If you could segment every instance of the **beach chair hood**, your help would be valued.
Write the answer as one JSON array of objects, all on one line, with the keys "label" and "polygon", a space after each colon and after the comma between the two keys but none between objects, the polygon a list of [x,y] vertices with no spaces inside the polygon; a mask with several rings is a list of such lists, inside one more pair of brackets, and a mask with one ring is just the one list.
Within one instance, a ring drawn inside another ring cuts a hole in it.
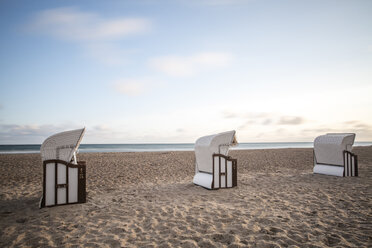
[{"label": "beach chair hood", "polygon": [[230,131],[212,135],[202,137],[197,140],[195,144],[195,150],[196,164],[197,170],[203,172],[212,173],[213,168],[212,167],[212,154],[221,154],[226,156],[228,155],[229,147],[237,144],[235,134],[235,130]]},{"label": "beach chair hood", "polygon": [[43,161],[47,160],[56,159],[62,160],[68,162],[70,162],[74,154],[78,148],[85,132],[85,128],[81,128],[83,129],[79,129],[58,133],[47,138],[43,143],[40,150],[42,159]]},{"label": "beach chair hood", "polygon": [[344,158],[343,151],[347,151],[351,152],[352,147],[354,143],[355,137],[355,133],[327,133],[329,134],[318,136],[314,141],[314,151],[317,163],[326,164],[338,165],[342,166],[344,163]]}]

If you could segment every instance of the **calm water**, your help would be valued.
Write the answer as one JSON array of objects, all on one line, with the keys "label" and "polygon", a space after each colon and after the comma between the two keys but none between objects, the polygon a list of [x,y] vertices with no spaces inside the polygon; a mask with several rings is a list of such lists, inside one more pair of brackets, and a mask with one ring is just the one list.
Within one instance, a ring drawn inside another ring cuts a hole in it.
[{"label": "calm water", "polygon": [[[183,144],[81,144],[79,148],[79,152],[83,153],[90,152],[129,152],[172,151],[191,151],[195,148],[193,143],[185,143]],[[313,148],[313,142],[275,142],[273,143],[241,143],[237,146],[232,148],[232,150],[255,149],[261,149],[284,148]],[[0,145],[0,153],[38,153],[40,150],[40,145]],[[372,142],[355,142],[354,146],[372,146]]]}]

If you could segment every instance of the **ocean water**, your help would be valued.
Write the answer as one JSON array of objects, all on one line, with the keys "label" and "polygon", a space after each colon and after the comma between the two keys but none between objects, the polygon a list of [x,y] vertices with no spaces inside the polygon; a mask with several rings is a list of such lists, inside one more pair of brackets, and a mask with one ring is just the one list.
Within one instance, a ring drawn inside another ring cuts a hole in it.
[{"label": "ocean water", "polygon": [[[79,153],[100,152],[136,152],[169,151],[190,151],[194,150],[194,143],[177,143],[175,144],[81,144],[79,148]],[[236,146],[231,148],[233,150],[256,149],[264,149],[287,148],[313,148],[313,142],[263,142],[261,143],[240,143]],[[33,145],[0,145],[0,154],[19,153],[36,153],[40,152],[40,145],[35,144]],[[354,146],[372,146],[372,142],[355,142]]]}]

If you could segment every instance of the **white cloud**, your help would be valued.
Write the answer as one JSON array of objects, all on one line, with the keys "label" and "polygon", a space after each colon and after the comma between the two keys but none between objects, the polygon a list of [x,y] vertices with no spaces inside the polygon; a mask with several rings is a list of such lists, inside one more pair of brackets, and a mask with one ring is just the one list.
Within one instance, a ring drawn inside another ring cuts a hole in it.
[{"label": "white cloud", "polygon": [[149,59],[149,66],[158,71],[166,74],[170,76],[181,77],[186,76],[190,76],[194,75],[203,70],[208,69],[228,66],[231,62],[233,58],[232,54],[227,53],[215,52],[211,52],[207,53],[201,53],[189,56],[166,56]]},{"label": "white cloud", "polygon": [[279,125],[299,125],[304,123],[305,121],[303,117],[297,116],[282,116],[278,122]]},{"label": "white cloud", "polygon": [[199,5],[216,6],[233,5],[246,3],[252,0],[183,0],[184,3],[189,4]]},{"label": "white cloud", "polygon": [[128,61],[127,56],[127,52],[122,50],[120,47],[115,45],[111,43],[96,43],[92,44],[88,44],[84,47],[86,52],[86,55],[91,58],[99,61],[104,64],[109,65],[122,65],[127,63]]},{"label": "white cloud", "polygon": [[179,57],[169,56],[165,56],[167,57],[163,57],[151,59],[149,63],[151,67],[159,71],[172,76],[187,76],[193,74],[194,69],[191,63],[188,61]]},{"label": "white cloud", "polygon": [[119,79],[121,80],[116,80],[114,83],[114,88],[120,93],[129,96],[137,96],[142,94],[145,93],[146,89],[146,80],[130,79]]},{"label": "white cloud", "polygon": [[231,5],[247,2],[246,0],[201,0],[200,2],[201,4],[210,5]]},{"label": "white cloud", "polygon": [[29,29],[36,32],[47,34],[60,39],[72,41],[103,41],[120,39],[133,34],[143,33],[148,30],[150,25],[149,21],[143,18],[128,18],[106,19],[94,13],[84,12],[78,10],[74,8],[57,8],[55,9],[50,9],[39,12],[31,22]]},{"label": "white cloud", "polygon": [[126,18],[122,17],[114,18],[106,18],[95,13],[81,11],[75,8],[55,8],[38,12],[33,18],[27,26],[27,30],[34,33],[47,35],[55,38],[61,40],[77,43],[88,57],[107,65],[121,65],[126,64],[128,51],[123,51],[117,43],[123,39],[131,35],[137,35],[145,33],[149,30],[151,25],[150,21],[144,18]]}]

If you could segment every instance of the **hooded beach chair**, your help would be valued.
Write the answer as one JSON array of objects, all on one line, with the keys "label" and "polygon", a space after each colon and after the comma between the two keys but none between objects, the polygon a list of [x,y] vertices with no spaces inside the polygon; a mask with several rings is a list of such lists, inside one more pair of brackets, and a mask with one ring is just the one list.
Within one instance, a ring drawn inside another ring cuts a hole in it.
[{"label": "hooded beach chair", "polygon": [[193,184],[199,185],[208,189],[229,188],[237,186],[237,160],[228,156],[229,147],[237,144],[235,134],[235,130],[202,137],[197,140],[195,144],[195,156],[196,160],[195,171],[195,175],[193,179]]},{"label": "hooded beach chair", "polygon": [[48,137],[43,143],[40,150],[43,164],[43,195],[40,202],[40,207],[61,205],[77,203],[84,203],[86,200],[86,166],[85,161],[76,161],[76,153],[85,131],[85,128],[75,130],[62,132]]},{"label": "hooded beach chair", "polygon": [[318,136],[314,141],[314,167],[313,171],[314,173],[330,175],[339,176],[358,176],[358,165],[357,156],[351,152],[355,137],[355,133],[327,133],[329,134]]}]

